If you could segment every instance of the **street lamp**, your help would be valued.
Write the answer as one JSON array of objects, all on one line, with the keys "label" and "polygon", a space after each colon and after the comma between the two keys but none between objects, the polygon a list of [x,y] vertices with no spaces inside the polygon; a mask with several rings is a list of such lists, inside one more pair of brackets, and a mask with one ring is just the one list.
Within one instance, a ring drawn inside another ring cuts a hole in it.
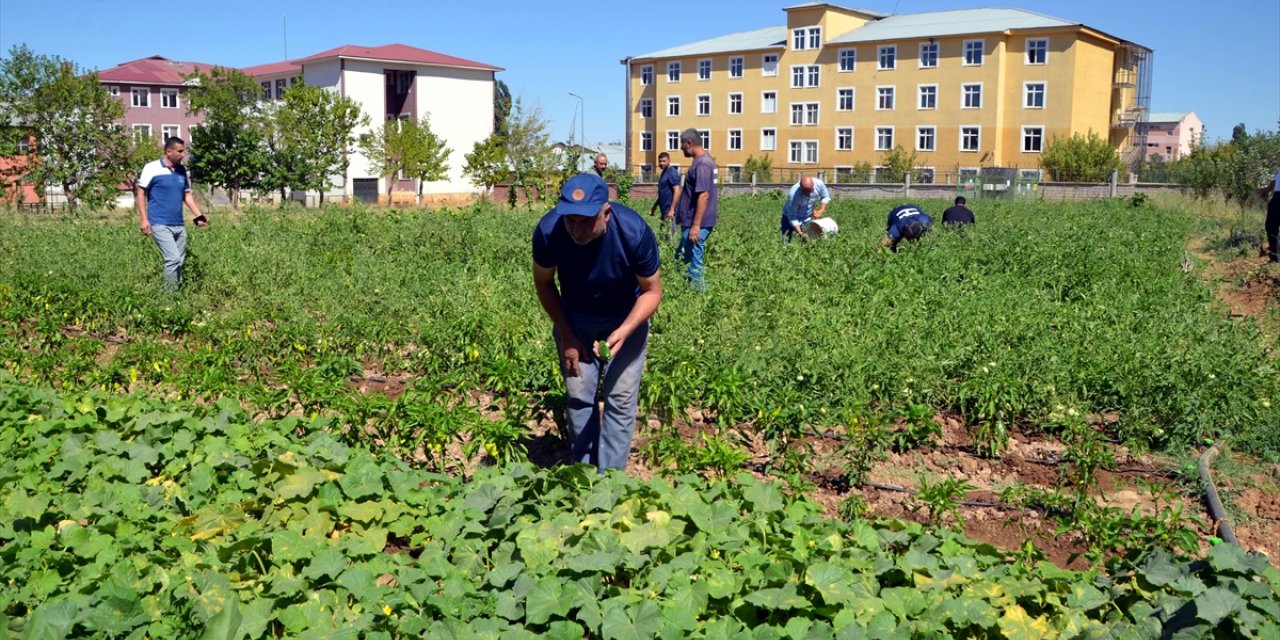
[{"label": "street lamp", "polygon": [[571,96],[577,98],[580,104],[579,107],[582,115],[581,120],[581,135],[580,146],[585,147],[585,100],[579,95],[573,92],[567,92]]}]

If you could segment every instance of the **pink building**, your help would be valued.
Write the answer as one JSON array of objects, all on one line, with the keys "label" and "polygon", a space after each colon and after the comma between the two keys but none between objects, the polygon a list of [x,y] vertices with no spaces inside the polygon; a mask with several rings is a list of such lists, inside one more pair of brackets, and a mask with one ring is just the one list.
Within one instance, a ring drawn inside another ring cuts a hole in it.
[{"label": "pink building", "polygon": [[1145,122],[1139,125],[1145,131],[1146,141],[1146,156],[1160,155],[1165,161],[1173,161],[1189,153],[1192,145],[1203,141],[1204,125],[1193,112],[1163,112],[1150,113]]},{"label": "pink building", "polygon": [[173,61],[157,55],[124,63],[99,72],[99,80],[113,96],[122,101],[125,111],[122,122],[127,129],[163,137],[176,136],[190,142],[190,128],[203,122],[203,115],[188,115],[185,94],[187,86],[183,76],[198,71],[209,74],[214,66],[209,64]]}]

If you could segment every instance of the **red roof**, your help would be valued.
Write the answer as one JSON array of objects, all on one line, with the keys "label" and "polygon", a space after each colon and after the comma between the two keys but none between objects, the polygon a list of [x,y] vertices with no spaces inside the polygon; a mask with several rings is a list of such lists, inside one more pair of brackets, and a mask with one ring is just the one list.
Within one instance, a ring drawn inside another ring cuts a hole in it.
[{"label": "red roof", "polygon": [[260,76],[271,75],[290,72],[297,73],[301,73],[301,66],[291,61],[283,61],[248,67],[241,69],[245,74],[252,76]]},{"label": "red roof", "polygon": [[142,84],[159,84],[180,85],[184,84],[183,75],[198,71],[208,74],[215,65],[201,63],[173,61],[158,55],[123,63],[99,72],[99,80],[103,82],[122,82]]},{"label": "red roof", "polygon": [[292,62],[299,65],[331,58],[360,58],[394,62],[404,62],[440,66],[458,67],[502,72],[502,68],[484,63],[451,56],[402,44],[389,44],[376,47],[368,47],[357,45],[345,45],[304,58]]}]

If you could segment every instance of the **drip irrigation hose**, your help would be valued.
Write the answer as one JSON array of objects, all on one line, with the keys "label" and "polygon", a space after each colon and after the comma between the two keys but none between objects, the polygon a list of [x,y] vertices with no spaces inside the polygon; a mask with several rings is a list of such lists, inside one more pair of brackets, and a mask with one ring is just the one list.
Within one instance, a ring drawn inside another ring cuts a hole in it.
[{"label": "drip irrigation hose", "polygon": [[1211,465],[1221,452],[1218,445],[1214,444],[1200,456],[1198,464],[1200,478],[1205,487],[1205,494],[1210,516],[1218,528],[1219,536],[1224,542],[1239,545],[1224,509],[1212,477]]}]

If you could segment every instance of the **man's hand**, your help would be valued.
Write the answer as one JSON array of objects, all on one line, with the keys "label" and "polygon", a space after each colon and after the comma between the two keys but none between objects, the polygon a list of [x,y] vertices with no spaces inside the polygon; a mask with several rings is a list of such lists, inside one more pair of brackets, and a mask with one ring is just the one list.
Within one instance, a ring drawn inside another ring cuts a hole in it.
[{"label": "man's hand", "polygon": [[579,377],[579,364],[582,354],[587,350],[575,334],[561,335],[561,347],[560,354],[562,367],[565,373],[566,377]]},{"label": "man's hand", "polygon": [[[616,356],[631,332],[624,330],[621,326],[610,334],[605,340],[610,356]],[[593,345],[594,352],[597,358],[605,359],[599,348],[598,343]]]},{"label": "man's hand", "polygon": [[195,223],[198,227],[207,227],[209,223],[207,218],[204,214],[200,213],[193,219]]},{"label": "man's hand", "polygon": [[690,243],[695,244],[699,241],[700,237],[700,229],[696,227],[690,227],[688,235],[688,239]]},{"label": "man's hand", "polygon": [[151,233],[151,226],[148,221],[143,220],[140,225],[140,229],[143,235],[149,236]]}]

